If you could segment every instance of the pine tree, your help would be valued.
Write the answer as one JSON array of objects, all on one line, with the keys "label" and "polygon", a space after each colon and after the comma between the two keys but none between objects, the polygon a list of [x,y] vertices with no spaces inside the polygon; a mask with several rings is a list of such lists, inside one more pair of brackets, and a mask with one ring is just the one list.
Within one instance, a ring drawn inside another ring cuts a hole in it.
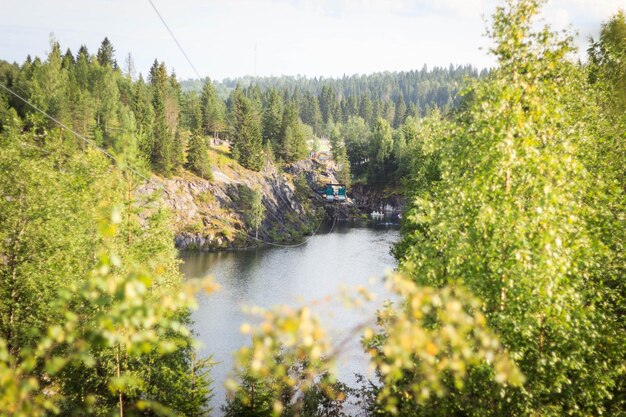
[{"label": "pine tree", "polygon": [[180,123],[180,117],[182,92],[174,71],[168,78],[166,93],[165,108],[167,125],[170,135],[173,139],[171,148],[170,159],[173,171],[179,169],[185,163],[186,157],[187,135],[182,135],[179,127]]},{"label": "pine tree", "polygon": [[391,165],[391,161],[394,143],[393,142],[393,134],[392,129],[388,121],[383,119],[378,119],[372,134],[369,153],[370,160],[368,176],[368,180],[373,183],[382,182],[387,183],[390,179],[390,175],[392,170]]},{"label": "pine tree", "polygon": [[359,106],[359,116],[363,119],[370,125],[372,125],[374,120],[374,114],[372,102],[369,96],[365,94],[363,94],[360,99]]},{"label": "pine tree", "polygon": [[[63,60],[59,43],[52,37],[49,44],[51,49],[45,62],[39,65],[36,59],[32,70],[32,81],[30,87],[31,101],[43,110],[58,120],[69,122],[69,105],[66,91],[68,79],[68,70],[63,68]],[[53,122],[46,121],[45,123],[53,127]]]},{"label": "pine tree", "polygon": [[110,129],[117,127],[117,112],[119,105],[119,100],[120,96],[117,81],[117,74],[109,65],[102,66],[96,62],[90,71],[91,75],[92,95],[95,107],[96,129],[103,133],[105,147],[114,146],[114,138],[111,134]]},{"label": "pine tree", "polygon": [[395,108],[395,113],[393,123],[393,127],[396,128],[400,127],[404,122],[406,116],[407,110],[406,103],[404,97],[401,92],[397,100]]},{"label": "pine tree", "polygon": [[318,136],[322,134],[322,128],[323,122],[318,99],[314,94],[308,93],[304,96],[301,115],[302,121],[312,127],[315,135]]},{"label": "pine tree", "polygon": [[263,195],[261,189],[255,189],[252,193],[250,204],[246,216],[248,224],[255,230],[255,238],[258,239],[258,234],[259,228],[265,219],[265,215],[266,209],[263,203]]},{"label": "pine tree", "polygon": [[265,144],[270,143],[274,150],[278,150],[281,137],[283,106],[282,98],[281,97],[276,89],[271,89],[269,91],[267,100],[263,112],[263,140]]},{"label": "pine tree", "polygon": [[160,64],[155,60],[150,70],[150,82],[152,89],[152,107],[154,111],[153,137],[152,146],[150,153],[150,161],[154,170],[167,175],[171,172],[173,168],[171,151],[172,141],[167,121],[166,104],[166,98],[168,83],[168,77],[164,63]]},{"label": "pine tree", "polygon": [[152,107],[151,92],[148,86],[144,81],[143,77],[141,73],[133,89],[133,99],[131,107],[137,123],[137,134],[139,138],[138,147],[144,161],[151,161],[152,150],[154,145],[154,138],[153,134],[154,126],[155,114]]},{"label": "pine tree", "polygon": [[363,118],[356,116],[351,116],[341,128],[341,135],[345,144],[347,153],[349,159],[352,172],[356,177],[365,173],[369,159],[369,146],[371,134],[369,127]]},{"label": "pine tree", "polygon": [[115,51],[112,44],[108,38],[109,37],[105,37],[100,46],[97,52],[96,58],[101,67],[107,67],[115,69],[117,64],[114,57]]},{"label": "pine tree", "polygon": [[290,163],[306,157],[307,151],[307,147],[303,129],[297,113],[296,103],[292,101],[289,103],[285,103],[283,112],[281,128],[281,145],[276,154],[284,161]]},{"label": "pine tree", "polygon": [[338,174],[337,179],[342,183],[349,187],[351,183],[351,174],[350,163],[348,158],[345,144],[341,140],[337,146],[337,148],[335,160],[337,164]]},{"label": "pine tree", "polygon": [[202,111],[199,100],[196,94],[193,92],[186,95],[186,123],[191,133],[189,140],[186,167],[203,178],[207,178],[211,179],[212,175],[208,158],[208,150],[206,140],[203,134],[203,128]]},{"label": "pine tree", "polygon": [[259,171],[263,166],[262,137],[260,116],[256,110],[256,106],[245,96],[241,88],[237,87],[233,92],[231,96],[231,111],[230,115],[231,129],[231,151],[234,158],[243,166],[252,170]]},{"label": "pine tree", "polygon": [[223,101],[219,98],[215,89],[210,79],[206,78],[202,89],[201,98],[202,122],[205,135],[212,135],[217,138],[219,137],[219,133],[225,130],[225,120],[226,110]]},{"label": "pine tree", "polygon": [[73,67],[75,63],[75,60],[72,52],[70,48],[67,48],[62,60],[62,68],[65,70],[70,71]]},{"label": "pine tree", "polygon": [[322,116],[323,123],[326,125],[335,121],[334,117],[335,113],[335,108],[337,105],[337,101],[336,94],[333,88],[329,86],[323,85],[319,100],[319,104]]}]

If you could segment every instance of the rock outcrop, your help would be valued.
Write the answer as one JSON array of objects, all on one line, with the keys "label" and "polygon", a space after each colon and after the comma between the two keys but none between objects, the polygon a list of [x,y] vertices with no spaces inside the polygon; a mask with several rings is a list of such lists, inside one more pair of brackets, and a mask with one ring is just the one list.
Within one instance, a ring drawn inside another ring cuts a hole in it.
[{"label": "rock outcrop", "polygon": [[364,184],[356,184],[351,187],[351,196],[354,203],[359,209],[367,213],[374,211],[387,212],[399,212],[403,210],[404,206],[404,196],[401,190],[397,188],[387,187],[375,187]]},{"label": "rock outcrop", "polygon": [[[307,159],[288,166],[281,172],[272,166],[264,172],[253,172],[237,166],[213,167],[213,180],[206,180],[188,173],[170,178],[153,177],[153,181],[144,185],[137,193],[144,196],[160,193],[159,201],[171,210],[176,234],[175,243],[178,248],[210,251],[238,249],[253,246],[261,241],[280,242],[293,241],[313,232],[325,216],[323,196],[317,193],[323,188],[325,183],[336,182],[333,164],[322,164]],[[265,219],[258,230],[258,240],[254,239],[256,231],[248,225],[247,216],[249,197],[254,190],[260,190],[265,211]]]}]

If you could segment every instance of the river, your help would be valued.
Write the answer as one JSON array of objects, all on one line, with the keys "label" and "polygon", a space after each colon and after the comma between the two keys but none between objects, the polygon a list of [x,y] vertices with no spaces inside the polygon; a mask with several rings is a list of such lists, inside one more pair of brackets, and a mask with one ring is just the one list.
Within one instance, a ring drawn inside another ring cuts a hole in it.
[{"label": "river", "polygon": [[[221,415],[219,408],[225,401],[224,382],[231,372],[233,365],[232,353],[249,342],[249,337],[239,333],[240,324],[254,320],[241,311],[244,306],[270,307],[279,304],[293,305],[325,300],[314,308],[331,334],[339,341],[356,326],[373,317],[373,313],[386,295],[382,279],[386,271],[392,270],[397,265],[389,250],[399,237],[398,228],[385,223],[358,225],[339,222],[332,227],[310,238],[301,246],[285,248],[274,247],[234,252],[202,253],[181,253],[183,261],[181,268],[186,277],[201,277],[212,275],[221,288],[217,293],[199,296],[199,310],[193,312],[194,329],[201,344],[200,355],[204,357],[211,355],[217,363],[212,369],[211,374],[214,381],[214,397],[211,404],[215,415]],[[342,350],[337,371],[340,379],[349,384],[354,382],[353,373],[368,374],[367,358],[360,348],[358,334]],[[346,309],[338,299],[341,286],[352,287],[363,285],[378,295],[377,300],[358,309]]]}]

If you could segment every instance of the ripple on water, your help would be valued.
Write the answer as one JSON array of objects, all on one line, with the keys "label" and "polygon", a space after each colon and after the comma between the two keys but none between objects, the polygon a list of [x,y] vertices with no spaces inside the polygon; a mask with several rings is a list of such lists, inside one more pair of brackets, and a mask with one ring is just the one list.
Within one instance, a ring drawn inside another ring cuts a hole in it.
[{"label": "ripple on water", "polygon": [[[215,395],[211,404],[218,415],[225,398],[223,383],[233,367],[232,353],[249,340],[238,332],[241,323],[250,319],[240,311],[244,305],[254,305],[268,307],[278,304],[293,304],[321,299],[328,295],[336,295],[340,285],[353,286],[367,284],[370,277],[382,278],[385,272],[394,268],[396,263],[390,252],[391,245],[399,239],[399,230],[388,228],[350,228],[339,225],[331,234],[321,234],[313,237],[304,245],[293,248],[274,248],[235,252],[205,253],[185,253],[181,255],[183,262],[180,269],[188,277],[201,277],[212,275],[221,287],[219,292],[209,295],[200,295],[199,309],[193,313],[194,329],[202,346],[200,352],[202,356],[212,355],[217,364],[212,371]],[[370,289],[381,296],[378,302],[371,304],[363,311],[345,311],[336,302],[318,311],[326,325],[330,327],[331,334],[344,335],[350,329],[372,315],[385,293],[380,279]],[[352,383],[354,372],[366,373],[367,369],[365,356],[359,347],[357,335],[343,354],[338,371],[341,380]]]}]

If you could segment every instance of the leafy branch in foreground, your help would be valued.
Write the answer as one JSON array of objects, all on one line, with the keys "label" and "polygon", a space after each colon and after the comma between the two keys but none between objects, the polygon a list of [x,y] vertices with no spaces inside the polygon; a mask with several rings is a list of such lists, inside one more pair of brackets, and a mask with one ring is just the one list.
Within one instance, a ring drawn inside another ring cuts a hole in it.
[{"label": "leafy branch in foreground", "polygon": [[[148,380],[136,363],[149,356],[154,360],[163,359],[188,345],[191,336],[181,313],[195,305],[194,294],[201,289],[213,291],[212,282],[187,282],[175,293],[165,293],[155,299],[152,293],[154,281],[151,275],[140,268],[126,272],[120,260],[108,246],[116,234],[115,224],[121,220],[118,212],[114,212],[112,221],[102,223],[100,230],[104,245],[98,257],[99,261],[86,282],[74,292],[62,291],[53,308],[64,312],[62,324],[48,326],[33,349],[23,348],[18,358],[11,355],[4,339],[0,339],[0,407],[2,415],[25,416],[37,416],[61,411],[68,394],[66,377],[72,374],[71,368],[102,369],[103,363],[99,364],[108,354],[114,356],[113,370],[105,380],[109,390],[117,395],[120,410],[126,409],[132,413],[150,410],[161,415],[176,415],[180,412],[142,395],[136,395],[144,391]],[[82,411],[97,415],[97,396],[86,391]],[[199,384],[195,387],[203,397],[209,393],[205,382],[201,382],[201,373],[206,364],[194,364]]]},{"label": "leafy branch in foreground", "polygon": [[72,138],[57,130],[21,133],[18,119],[13,116],[10,128],[0,135],[0,296],[0,415],[23,416],[57,414],[107,416],[113,413],[142,415],[167,412],[188,415],[202,415],[208,412],[206,404],[211,395],[210,381],[206,372],[211,363],[193,359],[194,345],[189,329],[189,310],[193,305],[193,294],[199,284],[182,281],[166,213],[156,206],[148,213],[132,195],[132,181],[128,180],[97,152],[77,150]]},{"label": "leafy branch in foreground", "polygon": [[[524,378],[487,325],[478,302],[464,290],[451,288],[437,289],[420,287],[405,277],[395,275],[390,277],[389,288],[400,299],[398,303],[389,303],[378,314],[380,328],[378,332],[365,324],[357,328],[356,335],[363,331],[363,342],[372,358],[372,364],[381,378],[382,387],[376,394],[376,402],[388,412],[403,414],[398,407],[397,397],[413,396],[418,403],[432,396],[443,396],[447,394],[444,384],[451,377],[457,387],[462,386],[470,368],[481,366],[490,369],[497,384],[519,386]],[[334,362],[343,347],[341,343],[333,345],[309,307],[294,308],[283,306],[270,310],[252,309],[263,321],[254,327],[247,324],[242,325],[242,332],[253,336],[251,346],[242,348],[237,355],[238,381],[229,380],[230,400],[225,410],[232,413],[235,409],[252,415],[299,416],[325,414],[313,411],[311,392],[323,395],[315,401],[332,405],[331,409],[342,410],[337,408],[353,390],[336,381],[334,374]],[[342,295],[350,308],[372,299],[372,294],[362,288],[351,297]]]},{"label": "leafy branch in foreground", "polygon": [[520,386],[524,379],[518,368],[508,356],[493,332],[488,326],[485,317],[481,311],[481,304],[465,290],[453,287],[435,288],[419,286],[402,275],[392,275],[389,280],[390,289],[401,297],[397,306],[389,302],[378,314],[380,332],[366,330],[363,341],[379,374],[382,385],[377,397],[379,404],[388,412],[404,415],[406,411],[398,408],[398,398],[424,404],[431,396],[444,397],[448,392],[446,385],[451,383],[460,390],[471,368],[483,366],[491,368],[494,379],[498,384]]}]

